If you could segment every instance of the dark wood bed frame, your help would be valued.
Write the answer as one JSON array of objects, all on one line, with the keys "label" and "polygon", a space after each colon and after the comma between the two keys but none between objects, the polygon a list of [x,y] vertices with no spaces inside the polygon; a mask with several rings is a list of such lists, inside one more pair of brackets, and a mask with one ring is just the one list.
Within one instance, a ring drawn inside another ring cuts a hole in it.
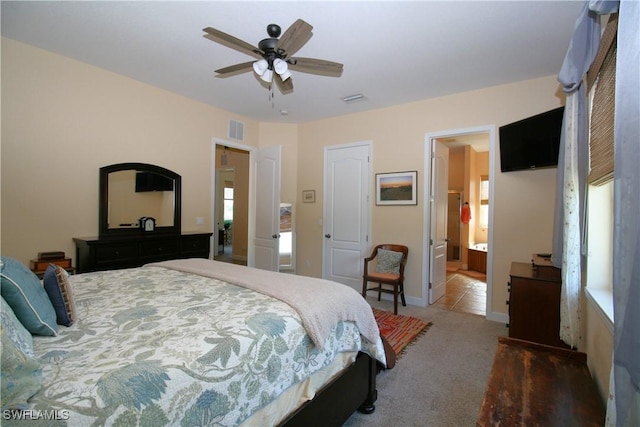
[{"label": "dark wood bed frame", "polygon": [[286,418],[279,426],[286,427],[302,426],[306,427],[313,426],[340,426],[357,410],[363,413],[369,414],[374,412],[375,408],[374,404],[377,399],[376,378],[377,373],[382,369],[382,365],[365,353],[359,352],[355,362],[320,390],[312,400],[307,402]]}]

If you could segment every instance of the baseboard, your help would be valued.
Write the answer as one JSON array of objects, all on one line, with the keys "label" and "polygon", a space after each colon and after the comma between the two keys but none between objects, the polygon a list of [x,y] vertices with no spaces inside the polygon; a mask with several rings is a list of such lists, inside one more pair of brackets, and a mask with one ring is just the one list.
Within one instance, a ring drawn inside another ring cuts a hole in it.
[{"label": "baseboard", "polygon": [[505,325],[509,323],[509,317],[507,314],[495,312],[490,312],[492,313],[488,313],[486,317],[487,319],[488,320],[496,322],[505,324]]}]

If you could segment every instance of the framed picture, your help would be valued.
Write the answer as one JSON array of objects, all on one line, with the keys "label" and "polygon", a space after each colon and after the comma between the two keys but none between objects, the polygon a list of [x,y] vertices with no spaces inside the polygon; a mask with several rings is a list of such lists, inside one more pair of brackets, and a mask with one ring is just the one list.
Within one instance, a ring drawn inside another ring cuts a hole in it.
[{"label": "framed picture", "polygon": [[303,203],[315,203],[315,190],[303,190],[302,194],[303,198]]},{"label": "framed picture", "polygon": [[407,172],[383,173],[376,174],[376,205],[417,205],[417,171],[405,171]]}]

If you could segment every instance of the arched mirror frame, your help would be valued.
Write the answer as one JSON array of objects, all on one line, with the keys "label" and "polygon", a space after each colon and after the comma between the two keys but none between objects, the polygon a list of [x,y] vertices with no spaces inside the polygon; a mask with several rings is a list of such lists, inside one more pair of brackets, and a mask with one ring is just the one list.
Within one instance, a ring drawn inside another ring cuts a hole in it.
[{"label": "arched mirror frame", "polygon": [[181,234],[181,176],[175,172],[159,166],[142,163],[120,163],[100,168],[99,177],[99,233],[100,237],[115,236],[124,236],[145,233],[137,228],[132,229],[126,228],[109,228],[108,223],[109,191],[109,174],[114,172],[132,170],[155,173],[166,176],[174,180],[174,220],[172,226],[159,226],[155,228],[154,234]]}]

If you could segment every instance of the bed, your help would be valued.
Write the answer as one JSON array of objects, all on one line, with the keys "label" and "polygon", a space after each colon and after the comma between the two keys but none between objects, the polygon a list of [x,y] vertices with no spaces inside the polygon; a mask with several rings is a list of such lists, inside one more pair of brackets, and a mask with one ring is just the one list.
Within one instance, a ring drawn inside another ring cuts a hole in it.
[{"label": "bed", "polygon": [[27,416],[52,416],[67,426],[114,425],[194,426],[199,425],[341,425],[356,408],[371,413],[376,398],[375,375],[386,362],[385,350],[370,307],[357,292],[343,285],[319,279],[264,271],[205,259],[190,259],[154,263],[138,268],[89,273],[70,276],[75,319],[71,326],[58,326],[57,336],[33,336],[33,350],[42,374],[41,387],[28,403]]}]

